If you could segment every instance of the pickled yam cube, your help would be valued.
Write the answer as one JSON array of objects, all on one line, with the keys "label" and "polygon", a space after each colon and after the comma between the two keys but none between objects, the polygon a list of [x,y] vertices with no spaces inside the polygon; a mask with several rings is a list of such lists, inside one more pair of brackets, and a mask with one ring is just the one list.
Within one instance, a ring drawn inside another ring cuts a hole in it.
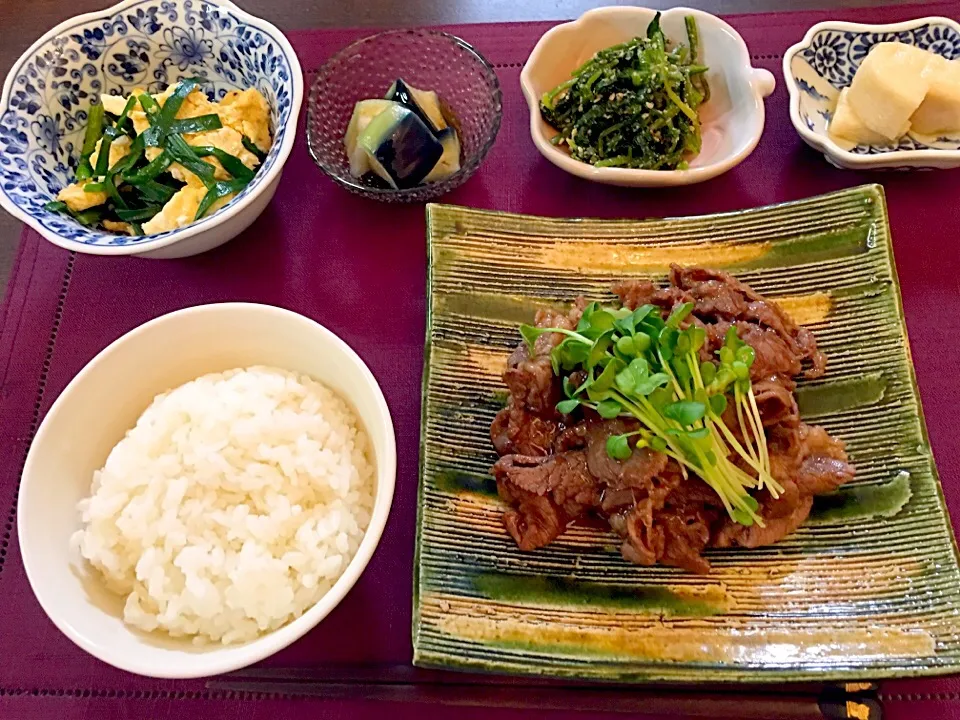
[{"label": "pickled yam cube", "polygon": [[849,88],[844,88],[840,93],[837,105],[828,126],[828,132],[833,137],[842,139],[860,145],[889,145],[889,139],[869,129],[849,105]]},{"label": "pickled yam cube", "polygon": [[890,140],[898,139],[910,129],[910,118],[923,101],[930,87],[931,79],[929,69],[931,54],[917,47],[895,42],[885,42],[876,44],[859,67],[849,88],[848,99],[850,107],[870,130]]},{"label": "pickled yam cube", "polygon": [[911,118],[911,128],[913,132],[932,135],[960,130],[960,61],[949,61],[938,55],[932,55],[929,67],[930,87],[923,101]]}]

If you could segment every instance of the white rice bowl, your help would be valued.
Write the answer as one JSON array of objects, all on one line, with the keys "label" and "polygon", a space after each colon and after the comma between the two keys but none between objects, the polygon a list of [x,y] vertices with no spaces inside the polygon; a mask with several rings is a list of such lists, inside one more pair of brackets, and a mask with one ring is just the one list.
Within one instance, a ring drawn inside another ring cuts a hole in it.
[{"label": "white rice bowl", "polygon": [[195,642],[237,643],[251,640],[302,615],[334,585],[357,550],[370,520],[375,495],[375,469],[369,439],[352,409],[330,389],[308,377],[273,368],[255,367],[205,375],[157,397],[110,453],[103,468],[94,473],[91,497],[80,502],[82,528],[72,537],[82,556],[96,569],[111,590],[125,597],[124,621],[138,629],[192,637]]}]

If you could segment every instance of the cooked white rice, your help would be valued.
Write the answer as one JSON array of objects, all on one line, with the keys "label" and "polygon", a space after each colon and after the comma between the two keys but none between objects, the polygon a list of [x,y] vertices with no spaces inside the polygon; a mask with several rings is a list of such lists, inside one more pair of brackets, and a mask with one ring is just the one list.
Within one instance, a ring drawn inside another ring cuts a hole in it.
[{"label": "cooked white rice", "polygon": [[352,409],[330,389],[307,377],[272,368],[254,367],[207,375],[157,397],[110,454],[104,467],[93,474],[92,496],[80,503],[83,526],[73,537],[82,554],[102,575],[109,589],[126,597],[124,620],[145,631],[162,630],[173,636],[193,636],[195,642],[220,641],[225,644],[250,640],[297,617],[318,601],[341,575],[360,544],[372,512],[375,480],[368,439]]}]

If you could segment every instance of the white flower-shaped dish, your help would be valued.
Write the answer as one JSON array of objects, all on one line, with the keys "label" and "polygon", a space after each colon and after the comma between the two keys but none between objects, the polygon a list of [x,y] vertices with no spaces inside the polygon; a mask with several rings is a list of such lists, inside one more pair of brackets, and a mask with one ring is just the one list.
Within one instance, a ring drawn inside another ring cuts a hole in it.
[{"label": "white flower-shaped dish", "polygon": [[938,137],[907,135],[897,145],[883,146],[857,145],[838,142],[828,135],[827,128],[841,90],[850,85],[859,66],[874,45],[881,42],[896,41],[917,46],[939,54],[950,60],[960,57],[960,24],[945,17],[928,17],[894,24],[876,25],[829,21],[813,25],[800,42],[788,49],[783,60],[783,70],[790,99],[790,118],[798,133],[807,144],[820,151],[831,164],[842,168],[866,170],[872,169],[951,168],[960,166],[960,136]]},{"label": "white flower-shaped dish", "polygon": [[[15,62],[6,79],[0,99],[0,206],[55,244],[72,251],[104,255],[134,255],[159,258],[183,257],[203,252],[232,239],[254,221],[273,196],[294,141],[303,91],[302,73],[296,54],[283,34],[271,24],[242,11],[229,0],[125,0],[114,6],[70,19],[45,34]],[[101,93],[126,95],[139,86],[154,93],[183,78],[196,76],[207,79],[206,89],[220,99],[228,90],[256,88],[269,100],[274,144],[254,179],[223,209],[183,228],[149,236],[131,237],[84,227],[70,217],[47,211],[43,205],[73,180],[90,108]]]},{"label": "white flower-shaped dish", "polygon": [[543,120],[539,105],[542,95],[570,77],[571,73],[598,51],[645,33],[657,10],[637,7],[606,7],[588,11],[575,21],[556,26],[543,35],[532,52],[521,73],[522,89],[529,107],[531,136],[540,153],[551,162],[569,173],[591,181],[620,186],[649,187],[687,185],[711,179],[736,166],[757,146],[764,127],[765,113],[763,99],[773,92],[775,81],[770,71],[751,67],[749,51],[742,37],[727,23],[709,13],[682,7],[673,8],[662,13],[661,24],[667,39],[677,43],[686,43],[685,16],[692,15],[698,24],[701,50],[700,60],[710,68],[706,75],[712,96],[700,109],[703,138],[702,150],[686,170],[664,171],[617,168],[598,168],[572,158],[566,150],[550,143],[557,131]]}]

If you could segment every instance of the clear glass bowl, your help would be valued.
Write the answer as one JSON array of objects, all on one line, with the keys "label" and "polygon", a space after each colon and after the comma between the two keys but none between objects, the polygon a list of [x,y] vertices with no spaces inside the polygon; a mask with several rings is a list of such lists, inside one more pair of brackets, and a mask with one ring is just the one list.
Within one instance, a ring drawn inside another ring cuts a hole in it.
[{"label": "clear glass bowl", "polygon": [[[501,123],[502,97],[498,79],[492,66],[468,43],[450,34],[429,30],[398,30],[377,34],[355,42],[331,58],[319,71],[310,91],[308,102],[307,135],[311,156],[322,171],[347,190],[374,199],[389,202],[424,202],[443,195],[464,183],[477,169],[494,143]],[[396,78],[402,78],[414,87],[436,91],[459,123],[461,150],[461,169],[445,180],[401,190],[375,187],[351,176],[343,139],[355,104],[360,100],[383,97]]]}]

